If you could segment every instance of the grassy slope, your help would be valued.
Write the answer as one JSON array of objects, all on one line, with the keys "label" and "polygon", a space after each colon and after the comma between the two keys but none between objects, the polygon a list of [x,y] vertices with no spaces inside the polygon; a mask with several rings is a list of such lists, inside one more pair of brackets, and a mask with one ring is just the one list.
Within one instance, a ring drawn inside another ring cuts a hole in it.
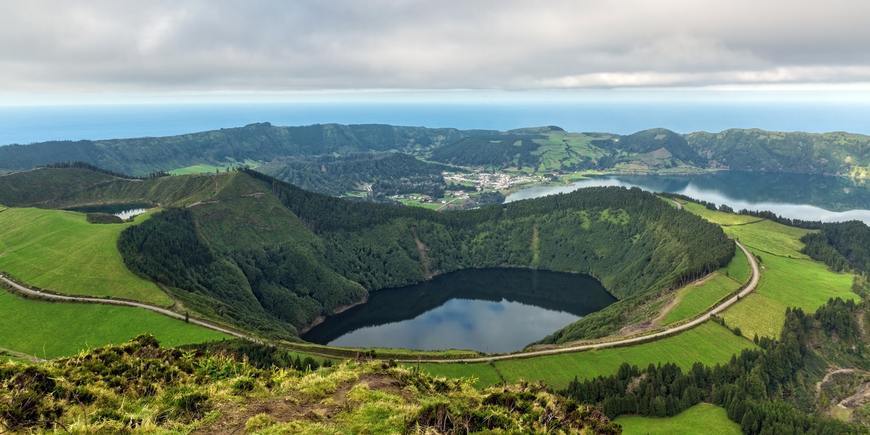
[{"label": "grassy slope", "polygon": [[786,257],[807,259],[809,257],[799,251],[805,246],[799,239],[811,231],[804,229],[787,226],[771,221],[765,220],[758,222],[735,226],[722,227],[728,235],[737,239],[763,257],[765,253]]},{"label": "grassy slope", "polygon": [[738,289],[741,284],[719,272],[715,272],[712,276],[700,283],[694,283],[680,289],[676,297],[679,298],[677,305],[667,313],[662,322],[666,325],[682,320],[690,318],[706,310],[714,305],[719,300]]},{"label": "grassy slope", "polygon": [[[860,299],[851,289],[853,275],[832,272],[824,264],[811,260],[799,251],[804,247],[799,238],[811,231],[753,217],[711,211],[697,204],[687,203],[686,209],[722,226],[728,235],[741,241],[761,260],[762,276],[757,290],[725,312],[723,317],[728,325],[739,327],[744,336],[751,338],[755,335],[777,337],[784,321],[786,307],[799,307],[808,312],[813,312],[830,298]],[[735,275],[743,272],[734,270]]]},{"label": "grassy slope", "polygon": [[[127,269],[115,245],[122,230],[133,224],[91,224],[87,222],[84,214],[74,212],[28,208],[10,208],[0,213],[0,269],[25,283],[61,293],[130,299],[165,306],[171,305],[172,300],[153,283],[139,277]],[[140,223],[147,215],[136,218]]]},{"label": "grassy slope", "polygon": [[599,158],[607,153],[591,144],[593,137],[580,133],[551,132],[546,135],[546,139],[535,140],[540,146],[532,153],[541,157],[537,171],[551,171],[576,166],[582,162]]},{"label": "grassy slope", "polygon": [[681,200],[676,200],[683,205],[685,209],[710,221],[724,226],[733,225],[739,225],[760,220],[756,217],[740,215],[716,211],[710,210],[700,204],[692,202],[688,202]]},{"label": "grassy slope", "polygon": [[444,205],[440,203],[435,203],[421,202],[416,200],[406,199],[401,199],[400,202],[404,205],[408,206],[412,206],[426,208],[436,210],[441,208]]},{"label": "grassy slope", "polygon": [[710,404],[700,403],[675,416],[663,418],[656,418],[636,416],[621,416],[614,421],[623,427],[623,434],[627,435],[640,434],[673,434],[738,435],[742,433],[739,425],[728,419],[725,409]]},{"label": "grassy slope", "polygon": [[707,310],[724,297],[740,288],[748,279],[750,275],[748,261],[740,248],[736,248],[735,255],[726,267],[715,273],[709,278],[701,283],[691,284],[680,289],[677,295],[678,302],[665,316],[662,323],[669,324],[692,317]]},{"label": "grassy slope", "polygon": [[745,254],[741,249],[737,248],[735,252],[735,255],[726,267],[724,271],[724,274],[737,282],[742,284],[748,282],[751,275],[751,271],[750,266]]},{"label": "grassy slope", "polygon": [[750,338],[756,334],[760,336],[777,337],[784,321],[786,307],[799,307],[808,312],[813,312],[830,298],[836,297],[859,300],[859,296],[850,291],[853,280],[852,275],[830,272],[825,265],[809,260],[787,258],[762,254],[762,276],[758,289],[724,313],[723,317],[729,325],[740,327],[743,334]]},{"label": "grassy slope", "polygon": [[141,309],[93,304],[75,304],[46,302],[21,298],[0,290],[0,347],[44,358],[72,355],[86,349],[104,345],[122,343],[142,333],[151,333],[164,345],[171,346],[215,340],[229,337],[219,333]]},{"label": "grassy slope", "polygon": [[488,363],[466,364],[420,364],[422,368],[434,374],[454,377],[461,376],[477,377],[479,386],[489,385],[500,380],[500,374],[508,383],[522,380],[541,381],[555,388],[563,388],[576,376],[582,379],[611,374],[624,362],[641,366],[656,363],[673,362],[688,370],[695,361],[709,364],[724,363],[734,354],[753,346],[751,342],[739,337],[717,324],[710,322],[680,334],[653,342],[632,346],[494,362],[494,367]]},{"label": "grassy slope", "polygon": [[240,165],[244,165],[254,168],[260,163],[253,160],[247,160],[243,162],[230,162],[221,165],[205,164],[196,164],[171,170],[169,173],[173,175],[186,175],[210,173],[214,173],[217,171],[224,172],[229,168]]}]

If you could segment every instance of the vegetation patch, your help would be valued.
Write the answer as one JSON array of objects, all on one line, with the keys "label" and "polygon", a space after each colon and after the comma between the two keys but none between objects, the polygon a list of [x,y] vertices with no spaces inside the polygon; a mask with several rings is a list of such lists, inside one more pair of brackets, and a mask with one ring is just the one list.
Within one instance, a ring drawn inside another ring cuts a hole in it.
[{"label": "vegetation patch", "polygon": [[686,210],[703,218],[711,222],[724,226],[731,226],[744,225],[752,222],[756,222],[760,220],[759,218],[752,216],[730,213],[709,208],[702,204],[677,197],[675,200],[681,203]]},{"label": "vegetation patch", "polygon": [[106,225],[92,224],[87,221],[85,214],[75,212],[29,208],[11,208],[0,213],[0,270],[27,284],[65,294],[129,299],[164,306],[172,305],[172,301],[158,286],[128,270],[116,246],[121,232],[147,219],[149,215],[138,216],[133,223]]},{"label": "vegetation patch", "polygon": [[314,370],[276,367],[259,368],[234,355],[160,348],[153,337],[143,336],[122,345],[103,348],[71,358],[35,365],[0,363],[0,426],[12,431],[61,431],[111,433],[135,431],[143,432],[266,433],[338,434],[345,433],[457,433],[490,431],[512,433],[552,432],[618,434],[618,427],[593,407],[579,406],[538,386],[516,385],[478,390],[465,381],[435,378],[414,370],[382,363],[346,363]]},{"label": "vegetation patch", "polygon": [[666,325],[690,318],[707,311],[724,298],[738,290],[748,281],[751,274],[748,260],[741,249],[735,247],[735,255],[726,267],[696,282],[690,284],[678,290],[674,299],[664,313],[664,317],[660,317],[661,323]]},{"label": "vegetation patch", "polygon": [[0,289],[0,348],[5,348],[46,359],[74,355],[84,350],[110,344],[121,343],[141,334],[147,333],[152,334],[167,345],[174,346],[229,338],[224,334],[138,308],[92,304],[57,303],[18,297]]},{"label": "vegetation patch", "polygon": [[186,175],[203,174],[225,172],[234,167],[241,166],[252,167],[258,167],[259,162],[252,160],[247,160],[243,162],[230,162],[223,164],[196,164],[170,170],[169,173],[172,175]]},{"label": "vegetation patch", "polygon": [[613,420],[622,426],[624,435],[661,435],[702,433],[708,435],[742,435],[740,425],[728,419],[725,409],[708,403],[699,403],[672,417],[648,417],[625,415]]},{"label": "vegetation patch", "polygon": [[767,220],[763,220],[758,222],[742,225],[723,227],[726,233],[740,241],[759,255],[770,254],[785,257],[806,259],[810,257],[801,252],[805,245],[799,240],[811,231]]},{"label": "vegetation patch", "polygon": [[699,282],[690,284],[680,289],[676,296],[676,304],[665,316],[661,323],[666,325],[690,318],[707,311],[715,304],[741,287],[740,283],[719,272],[715,273]]}]

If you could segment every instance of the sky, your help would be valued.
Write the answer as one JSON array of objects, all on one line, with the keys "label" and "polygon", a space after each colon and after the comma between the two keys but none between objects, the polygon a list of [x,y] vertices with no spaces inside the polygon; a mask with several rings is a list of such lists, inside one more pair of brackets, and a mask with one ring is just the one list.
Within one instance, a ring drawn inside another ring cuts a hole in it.
[{"label": "sky", "polygon": [[417,1],[413,0],[249,1],[75,1],[4,1],[0,18],[0,104],[124,100],[136,101],[163,100],[205,101],[212,99],[444,99],[589,95],[624,95],[699,90],[701,94],[737,92],[743,95],[777,95],[866,99],[870,92],[870,2],[863,0],[732,0],[728,1],[684,0]]}]

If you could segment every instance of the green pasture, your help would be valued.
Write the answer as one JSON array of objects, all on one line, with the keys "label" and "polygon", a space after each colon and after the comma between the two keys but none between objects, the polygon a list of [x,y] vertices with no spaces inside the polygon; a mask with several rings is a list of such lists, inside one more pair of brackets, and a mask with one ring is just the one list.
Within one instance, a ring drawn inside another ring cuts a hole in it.
[{"label": "green pasture", "polygon": [[10,208],[0,213],[0,270],[27,284],[59,293],[129,299],[165,306],[171,305],[172,301],[157,285],[136,275],[127,269],[117,248],[117,241],[121,232],[126,228],[148,218],[148,214],[137,216],[135,223],[111,224],[89,224],[84,214],[75,212],[32,208]]},{"label": "green pasture", "polygon": [[653,417],[629,416],[620,416],[614,421],[622,426],[624,435],[660,435],[682,434],[689,435],[693,434],[706,435],[742,435],[741,427],[736,423],[728,419],[725,409],[711,404],[700,403],[672,417],[657,418]]},{"label": "green pasture", "polygon": [[123,343],[140,334],[147,333],[154,335],[162,345],[173,346],[230,338],[220,333],[142,309],[136,308],[95,304],[59,303],[22,298],[0,289],[0,347],[42,358],[51,358],[73,355],[84,350],[109,344]]}]

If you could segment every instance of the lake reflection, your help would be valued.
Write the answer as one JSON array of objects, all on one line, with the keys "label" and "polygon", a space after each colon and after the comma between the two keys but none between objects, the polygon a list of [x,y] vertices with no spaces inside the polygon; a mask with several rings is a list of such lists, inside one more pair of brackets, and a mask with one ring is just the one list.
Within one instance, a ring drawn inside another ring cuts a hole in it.
[{"label": "lake reflection", "polygon": [[870,224],[870,187],[867,182],[855,182],[846,178],[814,175],[753,173],[734,171],[706,174],[678,176],[640,175],[610,176],[597,177],[565,185],[535,186],[515,192],[506,198],[506,202],[568,192],[586,187],[609,186],[638,187],[648,191],[677,193],[718,204],[726,204],[735,209],[768,210],[785,217],[807,220],[836,221],[861,220]]},{"label": "lake reflection", "polygon": [[332,317],[303,336],[306,340],[323,344],[358,347],[398,347],[414,349],[472,349],[487,352],[508,352],[521,349],[589,313],[599,310],[616,300],[594,279],[584,275],[522,269],[472,269],[442,275],[421,284],[401,288],[380,290],[371,295],[369,302]]}]

